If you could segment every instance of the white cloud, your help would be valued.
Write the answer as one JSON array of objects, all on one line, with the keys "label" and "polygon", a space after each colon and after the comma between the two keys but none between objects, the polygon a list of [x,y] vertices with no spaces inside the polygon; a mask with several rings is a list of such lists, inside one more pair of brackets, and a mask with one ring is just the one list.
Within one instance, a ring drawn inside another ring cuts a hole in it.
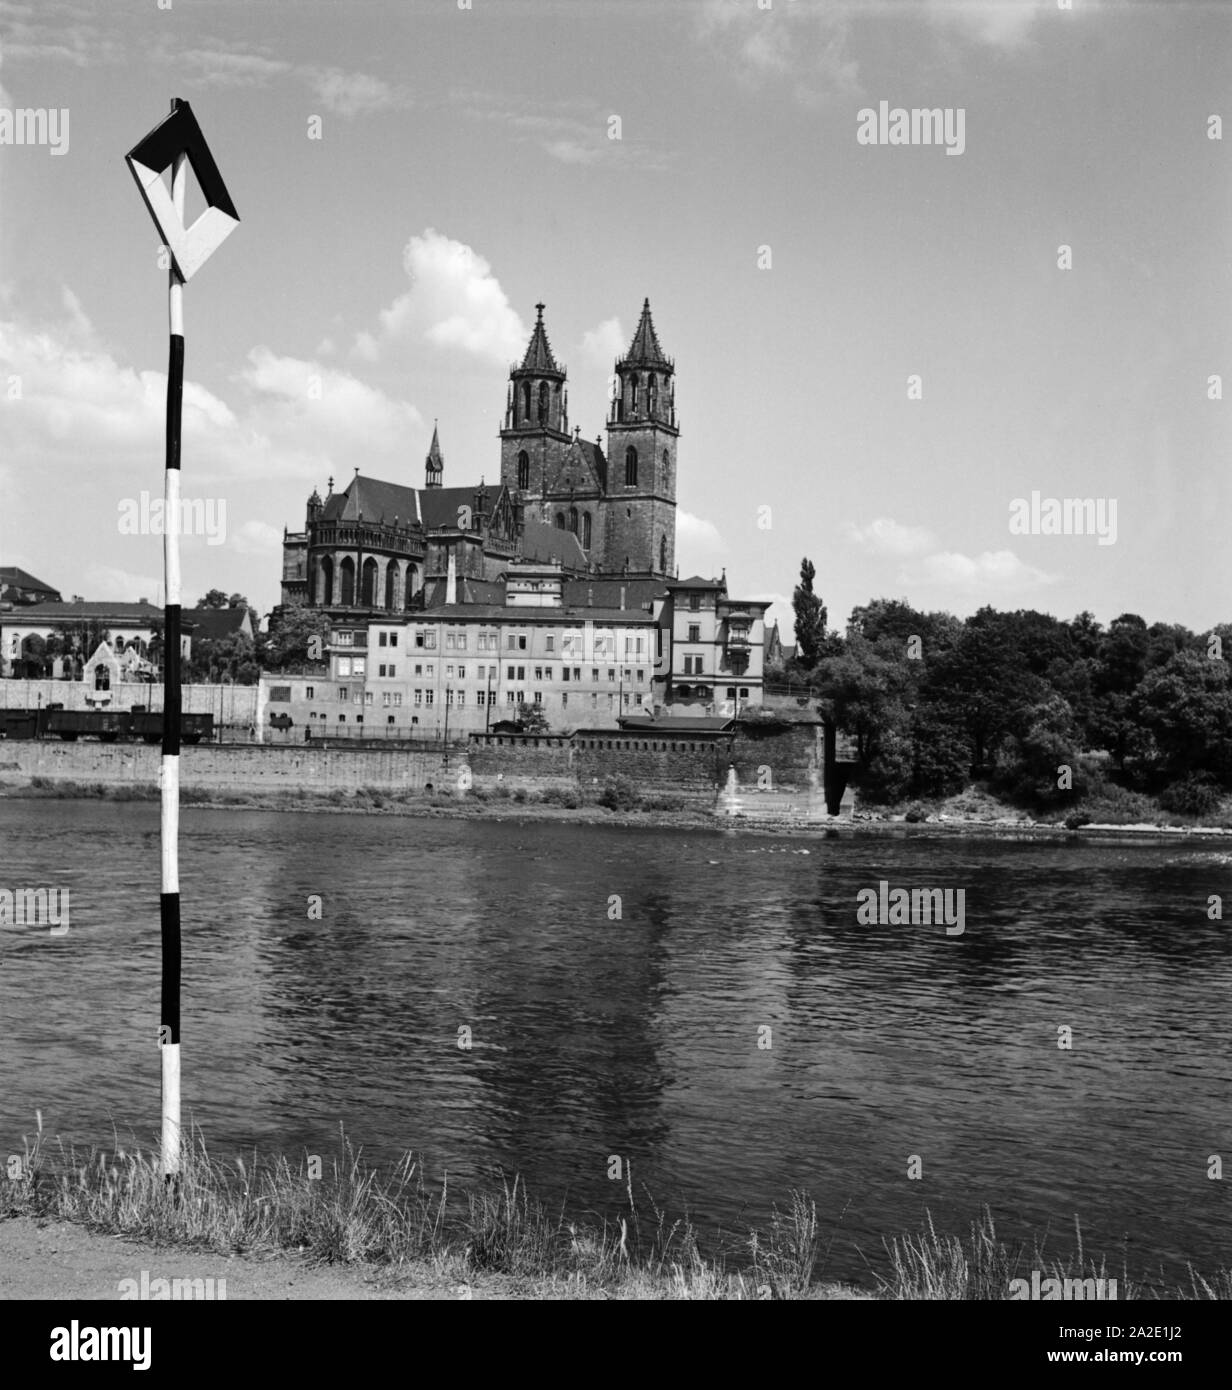
[{"label": "white cloud", "polygon": [[1055,583],[1058,578],[1025,563],[1010,550],[984,551],[974,558],[955,552],[938,552],[900,570],[899,582],[914,585],[934,586],[963,594],[985,596],[1034,591]]},{"label": "white cloud", "polygon": [[862,528],[850,521],[843,522],[844,536],[852,542],[877,554],[904,556],[920,554],[936,545],[935,537],[925,528],[904,525],[889,518],[882,517],[874,520]]},{"label": "white cloud", "polygon": [[701,573],[708,576],[717,569],[717,561],[727,553],[727,546],[715,525],[711,522],[678,508],[676,519],[676,558],[682,575]]},{"label": "white cloud", "polygon": [[403,265],[412,286],[380,314],[381,334],[359,333],[352,351],[363,360],[375,361],[390,342],[419,340],[505,365],[521,355],[529,335],[486,260],[469,246],[430,229],[411,237],[403,251]]},{"label": "white cloud", "polygon": [[271,59],[255,54],[214,49],[190,49],[179,54],[176,61],[197,70],[197,80],[214,86],[235,86],[264,85],[269,79],[290,71],[292,66],[289,62]]},{"label": "white cloud", "polygon": [[775,592],[762,592],[746,594],[741,591],[734,591],[732,597],[763,601],[770,600],[771,606],[766,610],[765,623],[767,637],[777,621],[779,626],[780,642],[789,646],[795,644],[794,624],[795,618],[791,595]]},{"label": "white cloud", "polygon": [[1022,45],[1035,22],[1046,10],[1057,14],[1055,0],[926,0],[925,13],[934,25],[954,29],[973,40],[995,47],[1013,49]]},{"label": "white cloud", "polygon": [[783,3],[764,10],[746,0],[708,0],[697,10],[699,30],[703,40],[722,51],[741,82],[749,86],[785,84],[804,105],[829,98],[857,96],[861,91],[858,62],[847,52],[851,17],[846,6]]},{"label": "white cloud", "polygon": [[309,80],[318,97],[329,111],[347,118],[406,105],[406,98],[382,79],[368,74],[331,69],[310,71]]},{"label": "white cloud", "polygon": [[587,364],[610,372],[614,363],[622,354],[629,340],[624,333],[618,318],[614,317],[603,321],[595,328],[584,332],[581,347],[581,355]]},{"label": "white cloud", "polygon": [[[91,479],[132,493],[147,473],[150,487],[161,490],[165,421],[166,378],[163,372],[126,367],[100,342],[76,296],[63,291],[64,318],[38,327],[14,318],[0,318],[0,379],[20,378],[20,399],[3,400],[6,467],[27,477],[76,476],[87,458]],[[254,348],[237,380],[234,405],[190,378],[183,387],[183,443],[185,467],[196,485],[227,479],[289,477],[322,481],[330,471],[342,476],[356,460],[375,470],[404,468],[408,437],[420,430],[423,418],[412,405],[391,399],[346,372],[312,361],[280,356],[265,346]]]}]

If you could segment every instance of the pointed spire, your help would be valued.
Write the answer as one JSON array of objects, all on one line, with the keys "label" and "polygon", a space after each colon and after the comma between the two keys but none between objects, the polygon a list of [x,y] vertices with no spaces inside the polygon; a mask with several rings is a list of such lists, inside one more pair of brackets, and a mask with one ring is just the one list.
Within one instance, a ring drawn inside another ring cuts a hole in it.
[{"label": "pointed spire", "polygon": [[440,447],[437,421],[434,418],[434,431],[428,455],[425,462],[426,480],[426,487],[441,486],[443,477],[444,464]]},{"label": "pointed spire", "polygon": [[640,320],[629,349],[621,364],[671,367],[672,363],[663,353],[653,325],[648,296],[644,301]]},{"label": "pointed spire", "polygon": [[520,367],[522,371],[537,371],[563,374],[563,370],[555,360],[543,322],[544,303],[540,302],[536,304],[537,318],[528,346]]}]

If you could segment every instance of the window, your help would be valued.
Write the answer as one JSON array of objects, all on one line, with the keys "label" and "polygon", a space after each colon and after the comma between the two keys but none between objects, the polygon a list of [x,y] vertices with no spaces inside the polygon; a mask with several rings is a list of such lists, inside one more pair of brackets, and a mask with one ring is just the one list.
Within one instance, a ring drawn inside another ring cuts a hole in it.
[{"label": "window", "polygon": [[726,698],[731,699],[736,699],[736,687],[728,687],[726,690]]},{"label": "window", "polygon": [[558,512],[555,516],[554,522],[556,529],[565,530],[565,518],[563,512]]},{"label": "window", "polygon": [[554,652],[554,634],[547,634],[545,640],[545,650],[548,652]]},{"label": "window", "polygon": [[389,633],[389,643],[390,647],[397,647],[398,643],[398,633]]},{"label": "window", "polygon": [[535,680],[543,680],[543,672],[542,667],[537,666],[535,669]]},{"label": "window", "polygon": [[566,707],[568,700],[568,693],[564,692],[562,695],[562,707]]},{"label": "window", "polygon": [[567,682],[570,678],[570,668],[566,667],[562,667],[561,680]]},{"label": "window", "polygon": [[421,677],[423,673],[422,664],[416,664],[414,667],[414,675],[417,677]]},{"label": "window", "polygon": [[498,650],[498,634],[494,633],[484,633],[482,632],[478,634],[478,649],[481,651],[489,651],[494,652]]},{"label": "window", "polygon": [[456,633],[457,641],[456,649],[459,651],[467,651],[467,635],[465,631]]},{"label": "window", "polygon": [[338,719],[339,724],[346,722],[346,714],[339,714]]},{"label": "window", "polygon": [[528,454],[523,449],[517,456],[517,487],[524,490],[529,488],[529,461]]},{"label": "window", "polygon": [[535,705],[542,705],[542,693],[539,691],[534,691],[534,701]]},{"label": "window", "polygon": [[352,662],[350,657],[339,657],[337,660],[337,677],[349,677],[352,673]]},{"label": "window", "polygon": [[516,650],[516,638],[514,634],[509,634],[507,638],[507,650]]},{"label": "window", "polygon": [[740,698],[747,699],[749,695],[749,691],[748,688],[739,688],[739,694]]},{"label": "window", "polygon": [[387,717],[387,724],[392,726],[395,722],[395,716],[391,715]]},{"label": "window", "polygon": [[640,692],[635,695],[635,705],[640,706],[643,704],[643,696]]},{"label": "window", "polygon": [[421,631],[415,632],[415,644],[417,648],[429,650],[435,650],[437,645],[436,639],[437,635],[435,631]]},{"label": "window", "polygon": [[690,642],[700,642],[700,624],[690,624],[688,627],[688,636],[687,640]]},{"label": "window", "polygon": [[393,697],[393,705],[396,707],[401,707],[402,703],[402,696],[401,692],[394,692]]},{"label": "window", "polygon": [[427,663],[425,673],[427,677],[433,677],[434,675],[435,668],[433,663]]},{"label": "window", "polygon": [[419,706],[423,704],[422,695],[423,693],[421,689],[417,689],[413,691],[414,705]]},{"label": "window", "polygon": [[592,682],[598,683],[600,677],[600,673],[598,668],[592,668],[591,677]]},{"label": "window", "polygon": [[289,702],[291,699],[291,686],[272,686],[270,690],[269,698],[271,702]]},{"label": "window", "polygon": [[515,667],[511,665],[507,669],[507,680],[511,681],[515,679]]},{"label": "window", "polygon": [[551,681],[553,678],[553,668],[549,666],[545,668],[545,676],[548,681]]},{"label": "window", "polygon": [[607,678],[609,682],[613,682],[615,679],[615,670],[612,668],[608,668],[607,674]]},{"label": "window", "polygon": [[379,677],[383,678],[386,674],[386,668],[385,664],[380,664],[378,668]]},{"label": "window", "polygon": [[454,702],[454,691],[450,688],[446,688],[446,706],[453,706]]},{"label": "window", "polygon": [[445,675],[448,677],[452,677],[454,673],[454,668],[452,664],[445,665]]},{"label": "window", "polygon": [[395,664],[389,664],[388,669],[388,674],[390,678],[394,678],[396,674],[396,669]]},{"label": "window", "polygon": [[577,667],[573,667],[573,680],[576,682],[580,682],[581,678],[581,668]]},{"label": "window", "polygon": [[387,644],[387,640],[388,634],[384,631],[379,632],[378,646],[385,647]]},{"label": "window", "polygon": [[336,641],[339,646],[349,646],[353,645],[354,635],[353,631],[339,631],[336,635]]},{"label": "window", "polygon": [[429,706],[433,705],[434,701],[434,690],[428,689],[425,693],[425,704]]},{"label": "window", "polygon": [[383,692],[382,699],[383,707],[389,707],[391,704],[391,697],[390,692]]},{"label": "window", "polygon": [[689,599],[689,610],[695,612],[700,610],[701,603],[699,594],[690,594]]},{"label": "window", "polygon": [[517,666],[517,680],[524,681],[526,668],[523,666]]},{"label": "window", "polygon": [[[667,572],[667,544],[666,535],[661,535],[660,548],[660,562],[659,567],[661,572]],[[665,455],[665,468],[666,466],[666,453]]]},{"label": "window", "polygon": [[637,681],[640,683],[644,681],[644,669],[637,669]]},{"label": "window", "polygon": [[591,514],[588,512],[583,514],[582,521],[583,526],[582,533],[582,543],[584,549],[590,549],[592,544],[592,521]]},{"label": "window", "polygon": [[578,531],[579,523],[579,514],[576,507],[571,507],[568,514],[569,530],[576,535]]},{"label": "window", "polygon": [[313,686],[306,686],[305,691],[305,698],[310,701],[315,698],[315,691]]},{"label": "window", "polygon": [[527,637],[521,634],[518,638],[518,650],[526,650],[527,646]]},{"label": "window", "polygon": [[345,686],[339,686],[339,701],[344,704],[348,699],[348,688]]},{"label": "window", "polygon": [[598,704],[598,696],[597,692],[592,694],[591,700],[592,708],[597,708]]},{"label": "window", "polygon": [[355,657],[353,660],[353,674],[357,677],[365,675],[366,662],[366,658]]},{"label": "window", "polygon": [[[636,448],[629,446],[625,453],[625,486],[636,486],[638,481],[638,457]],[[636,398],[633,407],[636,409]],[[634,391],[636,397],[636,385]]]},{"label": "window", "polygon": [[507,704],[512,705],[514,702],[514,692],[508,690],[507,695]]},{"label": "window", "polygon": [[459,664],[457,668],[457,674],[459,679],[465,678],[465,665]]}]

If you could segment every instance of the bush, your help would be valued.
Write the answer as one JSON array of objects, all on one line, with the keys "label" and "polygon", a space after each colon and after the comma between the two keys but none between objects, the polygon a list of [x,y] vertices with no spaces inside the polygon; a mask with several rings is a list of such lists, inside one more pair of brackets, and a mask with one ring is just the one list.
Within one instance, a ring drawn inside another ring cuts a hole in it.
[{"label": "bush", "polygon": [[1222,800],[1221,790],[1213,777],[1207,773],[1195,773],[1169,785],[1159,796],[1160,805],[1168,812],[1193,816],[1207,816],[1217,810]]},{"label": "bush", "polygon": [[598,800],[599,804],[612,811],[624,811],[637,809],[641,803],[640,795],[634,782],[626,776],[618,776],[606,779]]},{"label": "bush", "polygon": [[1151,799],[1141,792],[1114,783],[1101,781],[1083,801],[1082,809],[1093,822],[1111,824],[1131,824],[1150,823],[1157,819],[1156,809]]},{"label": "bush", "polygon": [[1092,817],[1084,813],[1075,812],[1065,817],[1063,824],[1066,829],[1072,831],[1076,831],[1083,826],[1092,823]]},{"label": "bush", "polygon": [[559,806],[566,809],[578,809],[581,805],[581,800],[577,791],[572,788],[546,788],[540,796],[541,804]]},{"label": "bush", "polygon": [[687,804],[686,800],[683,796],[668,794],[664,794],[647,798],[642,801],[642,809],[655,811],[674,812],[684,810]]},{"label": "bush", "polygon": [[913,804],[907,810],[904,818],[907,823],[921,823],[927,820],[927,812],[924,808],[917,804]]}]

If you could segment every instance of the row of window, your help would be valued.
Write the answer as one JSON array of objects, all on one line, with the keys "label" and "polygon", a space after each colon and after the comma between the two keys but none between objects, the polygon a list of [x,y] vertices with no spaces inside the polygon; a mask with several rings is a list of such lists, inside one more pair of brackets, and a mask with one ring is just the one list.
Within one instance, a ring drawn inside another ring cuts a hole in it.
[{"label": "row of window", "polygon": [[[363,659],[339,658],[337,676],[341,678],[365,675]],[[563,682],[582,682],[584,668],[561,666],[559,679]],[[478,680],[498,679],[499,674],[498,666],[479,664],[476,673]],[[445,678],[466,679],[466,665],[447,664],[444,669]],[[397,663],[378,663],[378,678],[393,679],[397,674]],[[641,684],[645,679],[645,668],[623,668],[621,676],[622,680],[632,680],[636,670],[636,681]],[[526,679],[526,667],[509,665],[505,676],[509,681]],[[414,664],[414,677],[433,677],[435,672],[434,664]],[[554,667],[535,666],[534,678],[538,681],[554,679]],[[601,681],[601,668],[590,668],[590,680],[594,683]],[[607,682],[615,682],[617,668],[606,668]],[[306,688],[306,700],[314,699],[313,686]],[[692,674],[692,669],[686,657],[685,674]],[[290,699],[289,686],[286,695],[281,698]],[[699,656],[697,674],[701,673]]]},{"label": "row of window", "polygon": [[[597,632],[591,635],[591,650],[598,657],[615,655],[616,639],[613,633]],[[586,633],[564,633],[560,650],[563,655],[582,655]],[[414,630],[413,643],[417,650],[437,650],[437,633],[432,629]],[[444,646],[446,651],[468,651],[468,635],[466,631],[444,633]],[[643,656],[647,650],[645,634],[625,637],[625,656]],[[499,633],[478,632],[476,650],[480,652],[496,652],[499,648]],[[525,651],[529,649],[529,635],[509,633],[506,642],[506,651]],[[397,647],[397,633],[381,631],[378,636],[378,645]],[[544,651],[556,651],[556,634],[544,635]],[[335,639],[338,645],[352,645],[353,634],[339,632]]]},{"label": "row of window", "polygon": [[[435,706],[434,691],[429,689],[411,691],[413,706],[421,708]],[[473,703],[480,708],[498,705],[497,692],[482,690],[475,691]],[[446,691],[445,704],[449,707],[464,707],[467,703],[467,691]],[[624,692],[622,703],[624,708],[644,706],[644,695],[639,692]],[[401,708],[403,704],[401,693],[385,692],[382,697],[382,708]],[[505,704],[510,705],[526,704],[526,691],[506,691]],[[358,692],[354,697],[354,704],[370,707],[374,705],[373,692],[365,692],[362,701]],[[310,711],[309,721],[325,721],[329,718],[325,712]],[[544,704],[542,691],[535,691],[532,695],[533,704],[540,705]],[[590,708],[599,708],[599,693],[591,693]],[[607,708],[614,708],[615,694],[607,693]],[[561,696],[562,707],[568,707],[569,695],[566,691]],[[338,722],[346,722],[346,714],[339,713],[335,716]],[[362,723],[364,715],[356,715],[356,722]],[[388,722],[394,723],[392,715]]]}]

